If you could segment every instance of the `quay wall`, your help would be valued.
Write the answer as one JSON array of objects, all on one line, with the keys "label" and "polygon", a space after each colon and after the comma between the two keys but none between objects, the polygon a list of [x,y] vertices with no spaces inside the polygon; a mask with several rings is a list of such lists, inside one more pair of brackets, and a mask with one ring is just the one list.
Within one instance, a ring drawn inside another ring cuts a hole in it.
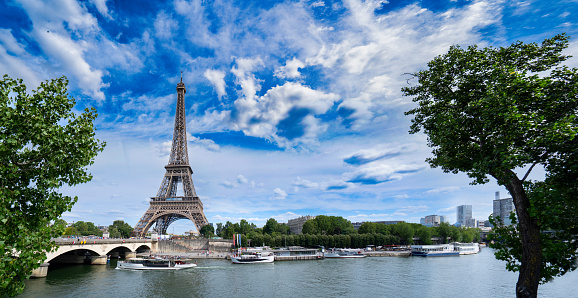
[{"label": "quay wall", "polygon": [[368,252],[363,253],[368,257],[407,257],[411,256],[411,252],[409,251],[372,251]]},{"label": "quay wall", "polygon": [[224,239],[178,239],[176,240],[164,240],[158,241],[158,252],[173,253],[186,253],[200,251],[229,252],[232,249],[232,240]]}]

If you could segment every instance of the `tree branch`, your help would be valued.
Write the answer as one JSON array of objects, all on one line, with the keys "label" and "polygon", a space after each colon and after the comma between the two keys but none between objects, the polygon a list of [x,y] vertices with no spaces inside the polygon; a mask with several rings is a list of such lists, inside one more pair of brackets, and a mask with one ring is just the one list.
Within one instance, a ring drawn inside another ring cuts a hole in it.
[{"label": "tree branch", "polygon": [[534,167],[538,162],[536,162],[532,164],[530,168],[525,175],[521,181],[524,182]]}]

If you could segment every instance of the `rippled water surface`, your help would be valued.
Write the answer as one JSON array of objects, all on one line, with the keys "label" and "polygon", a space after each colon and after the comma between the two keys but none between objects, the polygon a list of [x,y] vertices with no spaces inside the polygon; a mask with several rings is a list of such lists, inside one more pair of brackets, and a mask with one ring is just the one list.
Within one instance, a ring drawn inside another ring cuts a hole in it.
[{"label": "rippled water surface", "polygon": [[[49,269],[48,277],[28,280],[22,297],[514,297],[517,273],[506,272],[503,262],[495,260],[491,249],[484,249],[480,254],[467,256],[431,258],[411,257],[407,258],[379,257],[356,259],[330,259],[315,261],[287,261],[268,264],[234,265],[225,260],[199,260],[196,268],[174,271],[137,271],[115,270],[116,262],[106,265],[78,265]],[[539,297],[578,297],[578,272],[573,272],[539,287]]]}]

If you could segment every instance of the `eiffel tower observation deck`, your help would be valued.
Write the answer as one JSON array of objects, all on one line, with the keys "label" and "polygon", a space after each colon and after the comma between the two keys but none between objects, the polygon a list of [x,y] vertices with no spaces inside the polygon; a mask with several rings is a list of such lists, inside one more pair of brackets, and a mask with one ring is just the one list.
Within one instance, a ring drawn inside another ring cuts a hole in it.
[{"label": "eiffel tower observation deck", "polygon": [[173,139],[169,162],[165,167],[166,171],[156,196],[151,198],[149,208],[141,218],[135,227],[132,233],[137,237],[145,237],[149,229],[153,226],[153,230],[160,234],[166,234],[167,228],[175,221],[181,219],[189,219],[194,223],[198,231],[208,222],[203,212],[203,205],[196,193],[193,182],[192,177],[193,172],[189,164],[186,135],[185,102],[185,96],[186,90],[185,85],[182,81],[182,72],[181,74],[181,81],[177,85],[177,103]]}]

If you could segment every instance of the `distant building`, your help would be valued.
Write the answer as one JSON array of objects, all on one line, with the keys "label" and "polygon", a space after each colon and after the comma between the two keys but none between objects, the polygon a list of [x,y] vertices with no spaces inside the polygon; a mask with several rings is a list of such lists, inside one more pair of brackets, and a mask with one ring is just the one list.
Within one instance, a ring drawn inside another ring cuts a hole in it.
[{"label": "distant building", "polygon": [[469,226],[475,226],[475,221],[473,225],[472,222],[472,205],[459,205],[461,206],[457,206],[457,215],[456,217],[457,221],[456,225],[464,227]]},{"label": "distant building", "polygon": [[493,202],[493,214],[494,218],[499,217],[501,221],[502,221],[504,225],[508,226],[512,224],[511,220],[509,218],[511,212],[515,211],[514,203],[512,198],[500,199],[499,192],[496,192],[496,198]]},{"label": "distant building", "polygon": [[[432,227],[438,226],[441,224],[439,223],[445,222],[446,218],[448,218],[445,216],[433,215],[429,215],[424,218],[422,218],[420,219],[420,223],[425,226]],[[443,219],[444,221],[442,221],[442,217]]]},{"label": "distant building", "polygon": [[315,216],[311,216],[307,215],[308,216],[302,216],[295,219],[292,219],[288,220],[288,225],[292,234],[300,234],[302,233],[303,225],[306,221],[311,219],[315,219]]},{"label": "distant building", "polygon": [[440,223],[445,223],[443,222],[448,223],[449,223],[448,217],[443,215],[441,216],[440,217]]},{"label": "distant building", "polygon": [[466,220],[466,222],[465,227],[469,227],[474,228],[478,227],[478,221],[474,218],[470,218]]}]

